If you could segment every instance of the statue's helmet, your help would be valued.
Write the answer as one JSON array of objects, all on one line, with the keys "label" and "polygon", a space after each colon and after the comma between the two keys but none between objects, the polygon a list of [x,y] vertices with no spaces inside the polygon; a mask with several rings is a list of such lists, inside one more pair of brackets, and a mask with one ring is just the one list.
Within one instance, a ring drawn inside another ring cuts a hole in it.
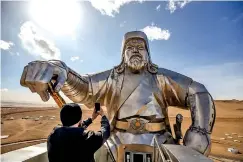
[{"label": "statue's helmet", "polygon": [[150,52],[148,39],[146,34],[144,32],[140,31],[133,31],[125,33],[125,34],[123,38],[121,52],[122,50],[122,59],[121,63],[117,66],[115,67],[118,73],[122,73],[124,71],[125,67],[125,62],[124,58],[125,52],[126,43],[132,39],[140,39],[144,41],[148,55],[148,59],[147,70],[151,73],[157,73],[158,67],[157,65],[152,63],[151,58]]}]

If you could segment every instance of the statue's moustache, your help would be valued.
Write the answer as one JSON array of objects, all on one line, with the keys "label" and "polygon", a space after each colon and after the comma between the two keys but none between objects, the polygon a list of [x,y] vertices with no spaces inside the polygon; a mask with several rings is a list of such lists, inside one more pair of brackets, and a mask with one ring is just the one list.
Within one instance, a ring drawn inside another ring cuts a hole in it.
[{"label": "statue's moustache", "polygon": [[138,57],[142,59],[143,58],[141,54],[139,53],[133,53],[133,55],[129,58],[131,59],[135,57]]}]

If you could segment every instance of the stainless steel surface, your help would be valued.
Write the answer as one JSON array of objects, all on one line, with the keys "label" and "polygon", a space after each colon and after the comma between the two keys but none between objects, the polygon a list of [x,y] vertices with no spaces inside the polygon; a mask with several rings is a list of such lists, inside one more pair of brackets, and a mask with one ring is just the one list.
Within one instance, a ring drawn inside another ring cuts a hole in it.
[{"label": "stainless steel surface", "polygon": [[[116,134],[122,143],[126,143],[130,142],[150,145],[154,135],[149,133],[137,135],[125,132],[120,132],[114,129],[117,118],[125,120],[135,115],[146,117],[150,122],[155,122],[158,120],[164,120],[166,125],[165,132],[171,132],[168,116],[168,106],[176,106],[181,108],[190,110],[192,117],[192,126],[188,129],[184,140],[184,144],[206,155],[210,152],[210,134],[212,131],[215,119],[215,109],[212,97],[203,85],[192,80],[191,78],[167,69],[161,68],[151,62],[148,40],[145,34],[139,31],[125,33],[122,48],[122,59],[121,64],[112,69],[92,75],[80,75],[66,66],[62,61],[37,61],[29,63],[24,69],[21,79],[21,85],[29,88],[33,93],[37,92],[41,97],[43,101],[47,101],[49,98],[47,91],[48,83],[54,75],[58,75],[57,82],[56,91],[62,90],[63,93],[74,102],[82,103],[91,108],[93,107],[95,102],[99,102],[107,108],[108,115],[111,125],[111,131]],[[164,134],[160,134],[161,139],[165,139]],[[134,71],[130,66],[136,67]],[[137,43],[142,40],[145,43]],[[126,45],[129,41],[129,46]]]},{"label": "stainless steel surface", "polygon": [[[164,118],[164,114],[163,114],[160,106],[156,100],[154,96],[154,93],[159,93],[160,91],[159,87],[157,85],[156,79],[151,73],[147,72],[141,73],[143,74],[137,75],[131,74],[127,69],[124,74],[123,85],[120,96],[121,95],[122,98],[127,98],[120,108],[120,110],[117,115],[118,119],[121,119],[136,115],[143,116],[149,116],[152,118],[157,118],[161,119]],[[128,117],[128,113],[129,111],[129,115]],[[133,91],[130,90],[132,89]]]},{"label": "stainless steel surface", "polygon": [[167,161],[176,162],[194,162],[199,161],[208,162],[212,162],[212,160],[196,151],[188,147],[179,145],[165,144],[159,144],[157,141],[159,140],[155,137],[154,142],[155,140],[154,150],[157,150],[155,151],[154,152],[154,162],[169,162]]},{"label": "stainless steel surface", "polygon": [[[162,162],[166,162],[166,159],[163,152],[162,151],[160,144],[158,142],[157,136],[155,136],[154,141],[155,145],[154,146],[155,150],[154,148],[154,153],[155,155],[156,153],[156,149],[157,149],[159,157],[156,156],[154,155],[154,162],[159,161],[163,160],[162,161]],[[158,158],[159,160],[156,159]]]},{"label": "stainless steel surface", "polygon": [[204,128],[207,130],[206,131],[210,132],[212,131],[215,118],[215,108],[212,97],[211,96],[208,92],[204,85],[201,84],[194,81],[190,84],[189,89],[188,101],[191,108],[192,117],[193,122],[192,125],[196,127],[199,126],[200,128]]},{"label": "stainless steel surface", "polygon": [[181,128],[181,124],[183,120],[183,116],[181,114],[177,114],[176,117],[176,122],[173,126],[174,128],[175,138],[175,142],[176,144],[180,144],[180,139],[184,138],[183,137]]},{"label": "stainless steel surface", "polygon": [[47,90],[48,90],[48,84],[51,80],[53,76],[58,76],[57,79],[57,84],[54,90],[58,92],[64,84],[67,79],[68,69],[64,62],[52,60],[50,61],[35,61],[31,62],[26,66],[25,67],[21,77],[20,84],[25,87],[28,87],[31,91],[33,93],[38,93],[43,101],[48,101],[50,97],[50,96]]},{"label": "stainless steel surface", "polygon": [[177,160],[179,162],[198,162],[196,161],[205,162],[213,162],[212,160],[196,151],[195,150],[185,146],[179,145],[163,144],[164,149],[166,149],[170,155],[174,155],[172,156],[171,157],[173,162]]},{"label": "stainless steel surface", "polygon": [[[69,99],[76,103],[83,103],[85,104],[89,102],[92,102],[92,98],[93,96],[91,87],[89,83],[89,77],[87,76],[81,76],[75,72],[73,70],[69,69],[68,77],[64,85],[61,90]],[[92,106],[94,106],[93,104]]]},{"label": "stainless steel surface", "polygon": [[191,147],[200,152],[203,153],[208,156],[211,150],[211,140],[210,135],[211,135],[215,120],[215,108],[212,97],[211,96],[208,92],[206,88],[201,84],[196,82],[192,82],[189,87],[188,104],[188,106],[190,106],[192,121],[192,125],[190,127],[187,131],[183,140],[184,145]]},{"label": "stainless steel surface", "polygon": [[177,114],[176,117],[176,122],[180,123],[181,124],[183,120],[183,116],[181,114]]}]

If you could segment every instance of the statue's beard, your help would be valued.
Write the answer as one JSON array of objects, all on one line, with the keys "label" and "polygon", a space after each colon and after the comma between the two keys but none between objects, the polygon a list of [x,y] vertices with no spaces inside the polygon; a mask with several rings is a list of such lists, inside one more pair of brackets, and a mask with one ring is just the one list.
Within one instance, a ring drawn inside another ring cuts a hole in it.
[{"label": "statue's beard", "polygon": [[134,55],[132,56],[131,56],[127,63],[128,68],[133,72],[136,73],[142,70],[147,64],[147,63],[144,59],[143,61],[143,57],[139,55]]}]

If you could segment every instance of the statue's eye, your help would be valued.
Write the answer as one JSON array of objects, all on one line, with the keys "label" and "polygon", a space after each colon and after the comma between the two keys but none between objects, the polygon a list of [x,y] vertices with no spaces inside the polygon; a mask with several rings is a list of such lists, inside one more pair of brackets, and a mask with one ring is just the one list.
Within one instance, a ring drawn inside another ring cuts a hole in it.
[{"label": "statue's eye", "polygon": [[140,50],[144,50],[144,47],[141,46],[137,48]]},{"label": "statue's eye", "polygon": [[125,49],[131,50],[133,48],[131,46],[127,46],[127,48]]}]

